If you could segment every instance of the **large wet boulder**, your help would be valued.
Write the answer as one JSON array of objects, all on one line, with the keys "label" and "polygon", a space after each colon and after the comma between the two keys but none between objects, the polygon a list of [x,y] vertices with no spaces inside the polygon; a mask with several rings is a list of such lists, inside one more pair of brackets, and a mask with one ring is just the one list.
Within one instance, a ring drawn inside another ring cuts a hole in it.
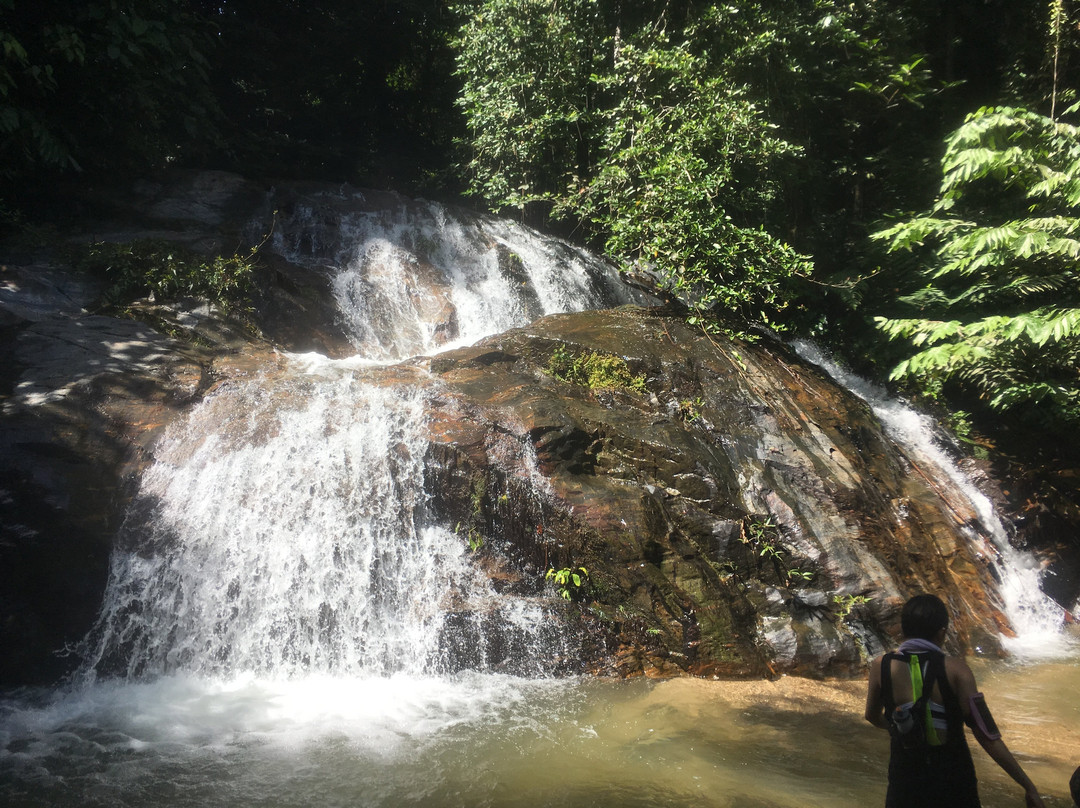
[{"label": "large wet boulder", "polygon": [[27,684],[53,680],[70,669],[74,659],[62,653],[85,635],[100,605],[112,543],[124,511],[128,485],[148,457],[159,430],[200,395],[206,386],[212,358],[137,321],[91,314],[86,309],[101,292],[91,278],[40,265],[6,266],[0,272],[0,368],[0,407],[0,581],[0,683]]},{"label": "large wet boulder", "polygon": [[[914,591],[935,591],[947,599],[954,618],[950,648],[998,652],[1000,633],[1010,630],[997,598],[993,550],[968,537],[976,516],[929,472],[894,446],[866,405],[770,337],[752,344],[691,329],[677,311],[625,307],[613,310],[549,316],[464,348],[366,373],[386,384],[423,386],[430,409],[428,483],[433,514],[475,545],[478,571],[506,591],[566,601],[562,612],[585,637],[579,668],[614,675],[748,675],[852,673],[896,634],[899,606]],[[371,248],[358,255],[332,240],[344,224],[366,228],[384,206],[413,213],[423,226],[401,231],[411,279],[404,292],[440,345],[455,337],[461,323],[449,306],[441,249],[428,235],[438,222],[432,207],[343,188],[264,188],[231,175],[190,175],[173,188],[148,184],[133,195],[120,226],[97,224],[83,233],[113,239],[168,238],[212,254],[265,239],[251,329],[235,325],[200,301],[138,301],[123,318],[96,312],[101,285],[56,263],[7,264],[0,273],[0,447],[0,685],[41,683],[68,672],[78,660],[62,654],[84,636],[100,606],[111,550],[140,471],[153,460],[161,431],[224,381],[287,370],[279,350],[349,356],[360,341],[338,312],[334,279],[344,263],[358,274],[350,294],[378,288],[382,265]],[[484,242],[497,275],[524,294],[520,307],[533,316],[539,299],[522,272],[522,256]],[[581,585],[552,583],[545,573],[580,570]],[[589,266],[582,289],[611,282]],[[560,242],[551,247],[567,265],[580,257]],[[609,374],[567,373],[588,366],[591,357]],[[483,229],[471,223],[460,231],[484,243]]]},{"label": "large wet boulder", "polygon": [[[749,344],[703,333],[664,311],[632,308],[551,317],[429,361],[438,383],[432,393],[433,491],[439,508],[459,523],[485,530],[493,552],[502,546],[534,578],[549,569],[587,569],[587,584],[571,589],[569,611],[595,639],[590,668],[624,675],[826,673],[854,672],[896,632],[899,607],[914,592],[942,593],[954,615],[952,647],[993,653],[1007,623],[998,606],[989,558],[958,532],[957,511],[885,435],[867,405],[773,340]],[[622,388],[570,383],[551,373],[554,353],[619,357],[640,383]]]},{"label": "large wet boulder", "polygon": [[[623,309],[550,316],[466,348],[372,372],[387,384],[425,386],[430,409],[428,483],[434,516],[478,539],[477,565],[505,591],[552,596],[547,570],[588,569],[581,587],[567,586],[564,613],[586,636],[580,665],[595,672],[622,675],[764,675],[786,671],[810,674],[853,672],[896,631],[897,608],[912,591],[937,591],[948,599],[955,617],[953,647],[994,651],[1005,621],[997,607],[988,561],[958,530],[956,510],[891,443],[865,404],[773,340],[750,344],[705,334],[664,309]],[[112,544],[138,472],[153,459],[156,436],[217,382],[273,371],[283,360],[263,343],[196,349],[138,322],[61,309],[58,297],[51,315],[26,311],[26,295],[14,295],[23,274],[8,272],[8,310],[25,305],[5,344],[4,455],[3,680],[9,683],[44,681],[71,666],[55,653],[81,639],[99,606]],[[611,382],[561,378],[553,358],[566,362],[601,356],[626,369]]]}]

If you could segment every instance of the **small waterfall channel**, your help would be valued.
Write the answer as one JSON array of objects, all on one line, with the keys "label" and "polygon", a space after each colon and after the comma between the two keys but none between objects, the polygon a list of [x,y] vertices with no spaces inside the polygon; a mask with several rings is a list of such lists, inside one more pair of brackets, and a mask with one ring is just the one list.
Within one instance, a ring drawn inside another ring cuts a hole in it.
[{"label": "small waterfall channel", "polygon": [[[80,650],[85,663],[71,687],[0,697],[0,801],[9,806],[234,806],[238,808],[354,806],[734,806],[758,808],[816,805],[852,808],[882,802],[884,756],[876,733],[859,722],[859,682],[828,686],[812,683],[599,682],[560,677],[559,660],[574,656],[573,642],[548,615],[550,600],[501,595],[474,566],[465,539],[431,517],[424,485],[424,392],[385,380],[385,364],[471,342],[546,314],[639,301],[603,262],[508,222],[458,217],[437,205],[406,203],[393,212],[297,205],[274,231],[277,251],[329,273],[356,356],[339,361],[312,354],[285,357],[280,370],[223,384],[166,433],[144,477],[114,552],[109,588],[98,624]],[[1043,606],[1005,587],[1011,618],[1042,620]],[[984,805],[1009,805],[1010,788],[991,783]]]},{"label": "small waterfall channel", "polygon": [[1061,632],[1066,615],[1062,607],[1045,595],[1040,588],[1041,567],[1036,559],[1012,546],[1005,528],[991,502],[957,464],[944,447],[945,438],[939,426],[928,416],[919,412],[881,388],[851,373],[813,344],[805,341],[796,341],[792,345],[803,359],[818,366],[837,382],[867,403],[891,437],[909,458],[919,473],[930,476],[942,499],[961,514],[963,532],[992,566],[1002,600],[1002,608],[1015,631],[1015,636],[1003,636],[1003,646],[1017,655],[1036,658],[1068,655],[1071,651]]},{"label": "small waterfall channel", "polygon": [[[545,237],[512,221],[475,214],[461,215],[439,204],[419,201],[403,201],[391,209],[361,210],[349,206],[328,218],[325,208],[305,202],[294,207],[275,232],[275,248],[297,263],[331,268],[333,291],[345,329],[359,355],[377,361],[390,361],[474,343],[482,337],[524,325],[545,314],[585,310],[642,301],[644,297],[625,286],[613,268],[588,253],[559,240]],[[354,201],[363,204],[362,193]]]}]

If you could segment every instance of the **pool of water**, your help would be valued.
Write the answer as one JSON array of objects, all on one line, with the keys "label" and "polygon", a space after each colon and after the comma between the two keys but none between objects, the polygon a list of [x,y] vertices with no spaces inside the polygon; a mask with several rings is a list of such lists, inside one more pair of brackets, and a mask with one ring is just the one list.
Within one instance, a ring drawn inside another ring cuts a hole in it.
[{"label": "pool of water", "polygon": [[[82,690],[9,693],[0,701],[0,804],[8,806],[223,806],[272,808],[354,806],[566,806],[729,806],[743,808],[853,808],[883,804],[888,737],[862,721],[863,681],[816,681],[787,677],[774,682],[538,680],[469,674],[453,678],[297,679],[293,680],[162,678],[150,683],[100,683]],[[1080,757],[1080,657],[1028,664],[975,662],[976,673],[1010,745],[1052,806],[1069,806],[1067,782]],[[1021,792],[976,748],[983,803],[989,808],[1020,805]]]}]

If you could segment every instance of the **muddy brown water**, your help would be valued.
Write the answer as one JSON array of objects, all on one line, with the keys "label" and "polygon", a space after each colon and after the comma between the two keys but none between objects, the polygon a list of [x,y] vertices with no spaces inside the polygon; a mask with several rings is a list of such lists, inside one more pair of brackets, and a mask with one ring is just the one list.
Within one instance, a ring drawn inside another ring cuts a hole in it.
[{"label": "muddy brown water", "polygon": [[[176,677],[140,684],[103,682],[81,691],[9,694],[0,705],[0,802],[9,806],[225,806],[271,808],[324,806],[566,806],[696,806],[752,808],[855,808],[884,804],[887,735],[862,721],[864,682],[793,679],[745,682],[686,679],[658,681],[530,680],[487,674],[444,678],[320,679],[211,681]],[[1012,750],[1039,786],[1049,807],[1069,807],[1068,778],[1080,761],[1080,654],[1029,664],[974,661],[973,668]],[[976,747],[975,755],[984,807],[1022,806],[1021,791]]]}]

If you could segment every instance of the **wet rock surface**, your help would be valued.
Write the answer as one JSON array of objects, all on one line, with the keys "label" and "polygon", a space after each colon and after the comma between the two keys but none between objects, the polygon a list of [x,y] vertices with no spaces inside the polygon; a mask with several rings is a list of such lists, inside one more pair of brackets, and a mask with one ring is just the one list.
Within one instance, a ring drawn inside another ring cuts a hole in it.
[{"label": "wet rock surface", "polygon": [[[897,632],[899,606],[916,590],[945,595],[955,619],[950,644],[955,651],[997,652],[999,630],[1009,630],[997,604],[988,557],[957,531],[974,517],[893,446],[867,407],[776,341],[747,344],[689,329],[677,312],[625,306],[615,310],[549,316],[468,347],[365,373],[387,385],[423,385],[430,406],[428,484],[434,516],[482,539],[476,564],[502,590],[559,598],[545,571],[587,569],[583,586],[566,588],[565,614],[586,637],[579,668],[613,676],[850,674]],[[7,264],[0,273],[0,446],[0,685],[47,683],[71,670],[77,660],[62,653],[85,635],[99,607],[112,547],[139,472],[151,460],[161,431],[221,382],[285,370],[280,350],[348,357],[355,351],[336,311],[330,277],[332,215],[323,231],[301,200],[318,193],[332,206],[353,204],[355,193],[338,189],[265,189],[238,179],[211,175],[171,189],[147,185],[134,200],[142,219],[108,231],[117,238],[164,237],[218,251],[241,236],[255,244],[278,220],[278,248],[265,250],[251,331],[196,301],[137,303],[128,319],[94,313],[101,284],[47,260]],[[620,387],[567,382],[550,372],[555,351],[620,358],[639,383]],[[433,281],[411,293],[447,333],[457,325]],[[498,262],[512,276],[519,258],[500,252]],[[373,194],[364,205],[402,204]]]},{"label": "wet rock surface", "polygon": [[56,653],[82,639],[101,602],[113,536],[122,516],[128,483],[148,457],[155,435],[205,388],[211,359],[137,321],[91,314],[81,307],[94,297],[85,278],[31,265],[3,268],[0,305],[6,317],[0,344],[3,368],[0,431],[0,637],[0,681],[18,684],[48,681],[70,669],[72,659]]},{"label": "wet rock surface", "polygon": [[[530,326],[433,359],[432,440],[441,461],[433,472],[436,500],[453,518],[483,525],[497,548],[500,536],[535,577],[545,570],[584,567],[590,572],[579,603],[568,608],[596,640],[590,669],[621,674],[764,675],[783,672],[840,674],[854,672],[896,632],[899,606],[918,590],[944,593],[955,616],[953,646],[994,652],[1005,621],[996,605],[988,564],[958,532],[950,506],[888,440],[865,405],[776,343],[750,345],[705,335],[662,310],[627,309],[546,317]],[[561,381],[546,370],[556,348],[621,356],[645,381],[646,391],[594,389]]]}]

